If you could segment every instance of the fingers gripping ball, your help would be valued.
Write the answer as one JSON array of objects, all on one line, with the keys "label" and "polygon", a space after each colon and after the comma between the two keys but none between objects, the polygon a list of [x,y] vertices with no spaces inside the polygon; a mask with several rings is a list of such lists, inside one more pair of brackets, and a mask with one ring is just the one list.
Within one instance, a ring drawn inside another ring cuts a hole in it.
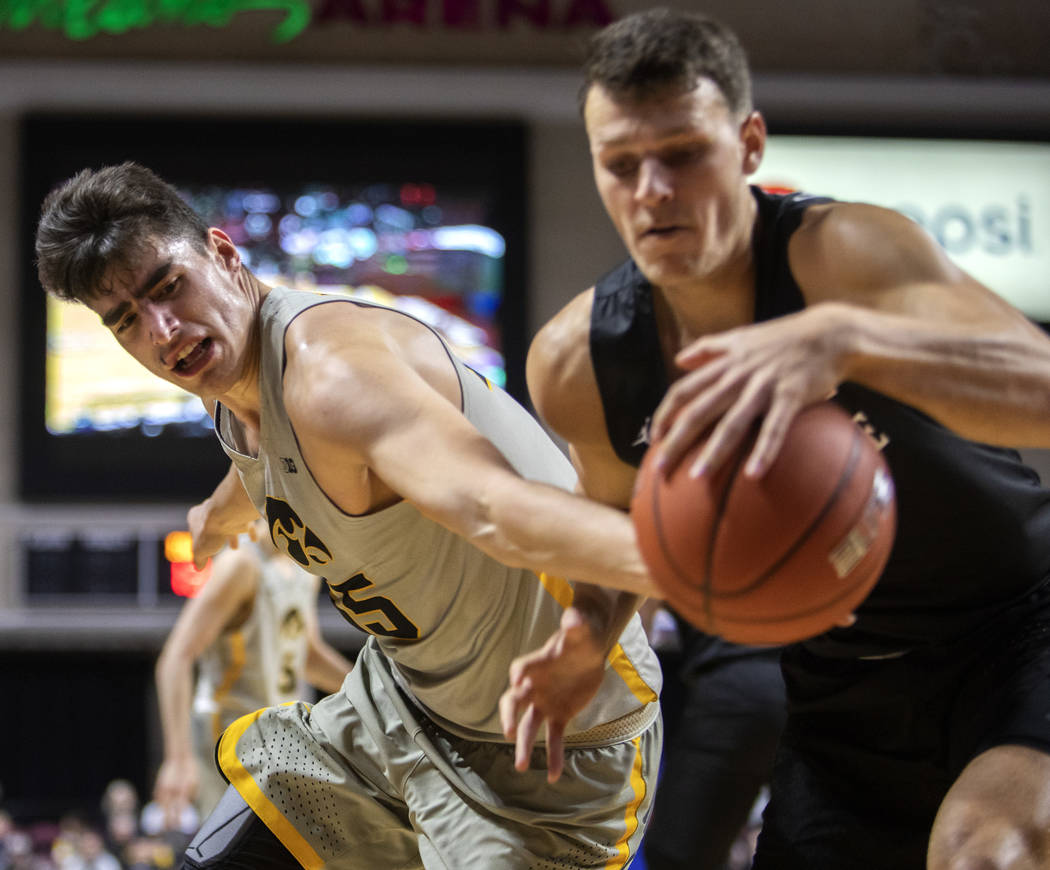
[{"label": "fingers gripping ball", "polygon": [[892,477],[874,442],[837,406],[827,401],[805,408],[796,418],[772,467],[758,480],[746,478],[742,469],[754,443],[754,434],[718,469],[701,479],[690,478],[687,470],[703,442],[698,443],[667,478],[655,470],[653,449],[647,452],[638,474],[631,510],[642,555],[668,603],[699,629],[737,643],[782,644],[818,635],[849,615],[869,593],[888,560],[896,529],[896,504]]}]

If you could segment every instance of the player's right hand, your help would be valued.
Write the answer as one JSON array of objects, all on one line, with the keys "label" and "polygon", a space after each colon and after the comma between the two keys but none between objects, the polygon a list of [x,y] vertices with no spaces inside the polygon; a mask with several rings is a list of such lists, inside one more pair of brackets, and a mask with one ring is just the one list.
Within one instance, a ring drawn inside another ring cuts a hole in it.
[{"label": "player's right hand", "polygon": [[686,372],[671,385],[653,417],[649,436],[657,447],[659,465],[667,475],[699,440],[707,438],[688,472],[696,478],[717,468],[737,450],[756,422],[760,422],[759,434],[743,471],[750,477],[761,477],[774,462],[794,418],[803,407],[829,398],[843,378],[844,353],[840,336],[844,332],[842,307],[818,306],[780,318],[701,337],[675,355],[676,364]]},{"label": "player's right hand", "polygon": [[545,725],[548,774],[548,781],[553,783],[560,777],[564,764],[564,734],[573,717],[587,706],[596,694],[604,678],[605,655],[586,619],[576,607],[569,607],[563,614],[559,628],[540,648],[515,659],[510,668],[509,686],[500,699],[499,710],[505,737],[515,743],[515,768],[520,771],[528,769],[533,746]]},{"label": "player's right hand", "polygon": [[191,804],[197,793],[199,786],[199,773],[196,762],[193,757],[165,759],[158,772],[154,789],[154,801],[164,809],[165,830],[179,830],[181,816],[186,806]]}]

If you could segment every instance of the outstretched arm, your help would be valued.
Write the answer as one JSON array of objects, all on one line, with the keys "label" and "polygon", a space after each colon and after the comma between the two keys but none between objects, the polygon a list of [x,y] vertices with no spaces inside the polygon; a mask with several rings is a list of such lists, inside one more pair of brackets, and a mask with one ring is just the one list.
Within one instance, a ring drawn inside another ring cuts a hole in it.
[{"label": "outstretched arm", "polygon": [[[421,513],[457,534],[504,564],[645,594],[653,587],[634,541],[630,520],[619,511],[552,486],[524,479],[458,409],[459,394],[442,389],[442,378],[454,378],[453,371],[435,373],[435,345],[422,360],[402,348],[384,318],[403,318],[394,312],[315,312],[343,306],[325,305],[306,311],[289,328],[285,388],[286,404],[306,461],[323,490],[341,509],[355,514],[375,506],[355,501],[361,492],[387,490],[414,504]],[[332,402],[334,395],[354,396],[352,402]],[[306,317],[310,330],[296,328]],[[296,343],[306,333],[310,340]]]},{"label": "outstretched arm", "polygon": [[[556,659],[573,661],[545,690],[552,702],[543,705],[537,693],[519,700],[541,712],[554,743],[549,762],[553,776],[561,769],[560,734],[573,715],[589,701],[601,680],[605,660],[632,611],[635,594],[647,595],[655,591],[636,545],[632,523],[625,512],[555,487],[523,479],[493,444],[478,432],[459,410],[459,388],[450,367],[435,366],[437,345],[418,355],[390,312],[360,310],[315,312],[336,306],[319,306],[300,315],[286,334],[288,362],[285,372],[285,402],[308,466],[327,495],[347,513],[362,513],[375,506],[359,500],[361,493],[385,493],[412,502],[420,511],[506,565],[542,572],[631,593],[621,601],[607,591],[580,592],[562,628],[547,646]],[[518,736],[519,752],[530,744],[536,733],[527,723]],[[353,403],[333,403],[332,395],[354,396]],[[575,680],[577,688],[569,702],[563,690]]]},{"label": "outstretched arm", "polygon": [[1011,446],[1050,447],[1050,339],[1001,298],[954,265],[932,237],[913,222],[894,211],[860,204],[843,203],[812,207],[789,245],[791,268],[806,299],[807,309],[794,315],[701,338],[678,354],[677,363],[690,371],[673,385],[652,422],[665,467],[672,467],[711,425],[715,429],[692,469],[696,473],[718,465],[743,438],[757,418],[764,417],[757,442],[745,472],[760,476],[776,457],[790,423],[801,407],[828,397],[844,380],[856,381],[924,411],[967,438]]}]

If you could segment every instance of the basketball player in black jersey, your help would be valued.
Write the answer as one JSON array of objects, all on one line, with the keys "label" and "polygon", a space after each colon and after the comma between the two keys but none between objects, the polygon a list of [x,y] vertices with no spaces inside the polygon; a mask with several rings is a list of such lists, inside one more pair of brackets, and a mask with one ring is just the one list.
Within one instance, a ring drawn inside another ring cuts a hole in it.
[{"label": "basketball player in black jersey", "polygon": [[[711,425],[714,433],[690,470],[702,475],[723,461],[755,420],[762,428],[744,472],[758,477],[769,467],[797,410],[832,395],[875,435],[896,478],[899,532],[888,568],[852,623],[782,651],[789,707],[754,865],[757,870],[1050,868],[1050,493],[1011,447],[1050,447],[1050,339],[994,293],[955,266],[922,228],[892,210],[801,195],[771,196],[747,184],[763,157],[766,123],[752,107],[746,59],[733,34],[704,16],[656,10],[623,18],[594,37],[586,64],[582,106],[599,194],[632,259],[569,303],[537,336],[529,357],[529,385],[539,412],[570,443],[583,487],[593,498],[624,507],[635,479],[636,441],[659,440],[660,459],[669,469]],[[678,824],[693,823],[684,806]]]}]

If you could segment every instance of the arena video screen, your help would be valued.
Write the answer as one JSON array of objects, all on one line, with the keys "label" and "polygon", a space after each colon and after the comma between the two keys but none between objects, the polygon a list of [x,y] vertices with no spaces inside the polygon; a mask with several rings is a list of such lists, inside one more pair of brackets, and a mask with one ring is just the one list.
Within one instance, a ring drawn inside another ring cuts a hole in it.
[{"label": "arena video screen", "polygon": [[[523,389],[522,230],[520,147],[506,147],[517,131],[504,125],[436,125],[430,132],[415,125],[357,124],[352,139],[346,126],[320,121],[305,142],[361,141],[365,129],[384,156],[342,160],[321,147],[319,158],[309,162],[303,136],[284,140],[297,143],[309,172],[288,173],[288,154],[269,165],[250,145],[242,123],[228,122],[221,141],[228,150],[231,138],[244,140],[246,158],[225,177],[157,154],[156,146],[126,149],[127,155],[88,160],[62,176],[52,171],[35,206],[51,186],[81,168],[130,158],[156,169],[209,224],[225,231],[238,247],[246,266],[266,284],[333,293],[397,308],[433,326],[470,367],[519,396]],[[23,355],[25,365],[22,487],[25,498],[60,495],[76,498],[130,497],[161,501],[203,497],[220,477],[227,462],[215,442],[210,419],[199,399],[153,376],[131,361],[91,310],[44,297],[34,275],[26,275],[25,305],[42,308],[40,346],[28,335]],[[465,163],[487,133],[500,144],[483,159]],[[25,137],[33,141],[60,120],[47,118],[29,124]],[[422,159],[413,154],[411,128],[432,146]],[[154,118],[146,127],[169,124]]]}]

